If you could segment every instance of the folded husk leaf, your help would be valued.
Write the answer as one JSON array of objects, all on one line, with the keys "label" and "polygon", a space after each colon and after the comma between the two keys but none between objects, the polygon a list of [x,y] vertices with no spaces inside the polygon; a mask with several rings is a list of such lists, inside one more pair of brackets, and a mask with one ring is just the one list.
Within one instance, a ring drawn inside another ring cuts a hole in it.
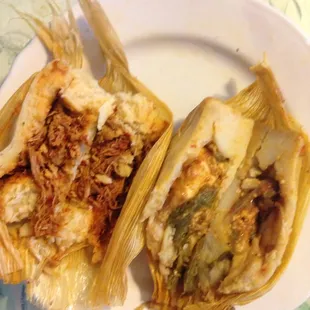
[{"label": "folded husk leaf", "polygon": [[27,281],[27,298],[34,304],[45,309],[51,309],[58,310],[68,309],[74,306],[74,309],[84,309],[88,308],[89,300],[89,290],[97,272],[100,266],[90,264],[91,255],[82,244],[79,250],[79,245],[76,246],[76,250],[63,258],[57,266],[49,266],[45,260],[38,262],[29,249],[29,244],[27,238],[23,238],[14,245],[21,255],[23,262],[24,268],[18,271],[4,277],[4,282],[14,284],[20,283],[23,279]]},{"label": "folded husk leaf", "polygon": [[23,268],[23,264],[21,256],[18,250],[14,247],[6,225],[4,222],[0,221],[0,240],[1,244],[0,249],[0,277],[2,278],[6,275],[10,273],[14,272]]},{"label": "folded husk leaf", "polygon": [[103,303],[111,305],[122,305],[126,297],[127,289],[126,269],[132,261],[139,253],[142,249],[144,244],[144,238],[143,231],[144,225],[140,220],[142,211],[148,195],[154,184],[165,156],[171,138],[172,130],[172,114],[166,105],[161,101],[139,81],[131,75],[128,69],[127,60],[124,53],[119,39],[116,34],[105,13],[97,1],[85,0],[80,0],[81,7],[101,46],[106,62],[107,67],[105,76],[100,81],[100,85],[106,90],[112,93],[123,92],[140,93],[155,103],[157,108],[160,112],[161,116],[169,125],[167,129],[148,154],[139,169],[134,179],[111,239],[96,282],[93,287],[93,293],[96,303]]},{"label": "folded husk leaf", "polygon": [[98,272],[99,266],[90,265],[90,254],[84,249],[75,252],[63,258],[58,266],[51,268],[51,274],[44,273],[36,280],[27,285],[27,295],[31,302],[45,309],[87,309],[89,302],[89,290],[97,272]]},{"label": "folded husk leaf", "polygon": [[150,309],[174,309],[197,310],[201,309],[222,310],[233,309],[233,305],[241,305],[246,304],[260,297],[270,290],[275,285],[287,266],[293,254],[303,224],[310,200],[309,186],[310,182],[310,146],[308,137],[301,127],[284,108],[284,100],[278,85],[272,72],[265,59],[263,62],[251,68],[256,75],[256,81],[237,95],[225,102],[246,117],[251,118],[259,122],[264,126],[274,129],[284,131],[295,131],[302,135],[305,142],[305,146],[303,152],[299,155],[302,157],[301,164],[302,167],[299,179],[299,186],[297,206],[291,232],[287,246],[280,265],[267,283],[259,289],[250,292],[238,294],[232,294],[213,297],[208,303],[201,302],[201,296],[172,296],[166,286],[165,281],[158,268],[158,264],[152,258],[151,252],[149,256],[150,267],[154,283],[154,289],[152,298],[152,302],[145,304]]},{"label": "folded husk leaf", "polygon": [[22,12],[13,7],[13,9],[17,12],[19,16],[23,18],[34,31],[41,41],[52,54],[54,59],[60,59],[69,64],[74,68],[81,68],[83,64],[83,49],[77,25],[69,1],[67,1],[68,20],[63,16],[58,7],[54,2],[48,1],[50,7],[52,12],[53,16],[50,26],[47,26],[38,18],[29,14]]},{"label": "folded husk leaf", "polygon": [[22,84],[18,90],[12,95],[8,101],[2,108],[0,111],[0,151],[4,149],[9,143],[13,135],[14,131],[14,126],[16,119],[19,114],[23,102],[27,94],[31,84],[37,74],[35,72],[28,80]]},{"label": "folded husk leaf", "polygon": [[283,105],[284,101],[282,94],[275,79],[273,74],[268,65],[265,58],[262,62],[252,67],[251,66],[251,71],[256,74],[257,78],[256,81],[233,97],[225,102],[246,117],[251,118],[273,129],[284,130],[288,130],[292,129],[292,119],[284,109]]}]

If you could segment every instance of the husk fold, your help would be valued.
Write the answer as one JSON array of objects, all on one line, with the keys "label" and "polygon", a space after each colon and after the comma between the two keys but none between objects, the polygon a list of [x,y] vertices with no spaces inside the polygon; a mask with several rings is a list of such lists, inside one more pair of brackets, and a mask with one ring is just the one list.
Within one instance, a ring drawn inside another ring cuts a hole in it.
[{"label": "husk fold", "polygon": [[37,74],[35,73],[14,93],[8,101],[2,108],[0,111],[0,151],[4,149],[9,143],[11,139],[14,132],[14,126],[16,119],[19,114],[22,104],[27,94],[31,84]]},{"label": "husk fold", "polygon": [[156,180],[170,141],[173,128],[172,123],[172,115],[168,107],[140,82],[130,74],[128,67],[128,63],[119,39],[116,34],[105,13],[98,2],[93,0],[80,0],[81,7],[99,42],[106,62],[106,74],[100,81],[100,85],[106,90],[112,93],[121,91],[123,92],[140,93],[155,103],[162,117],[169,125],[166,130],[147,155],[139,169],[133,181],[124,206],[118,220],[108,247],[107,253],[104,259],[92,291],[95,300],[95,304],[102,303],[113,305],[121,305],[125,301],[127,290],[127,286],[126,269],[135,257],[139,254],[143,247],[144,243],[144,236],[143,231],[144,225],[140,220],[142,211],[148,195]]},{"label": "husk fold", "polygon": [[46,24],[36,17],[26,13],[24,13],[14,8],[18,15],[23,18],[34,31],[41,41],[52,54],[54,59],[59,59],[69,64],[74,68],[81,68],[83,64],[83,49],[77,25],[69,1],[67,1],[68,18],[68,22],[60,11],[59,7],[53,1],[47,1],[51,9],[53,17],[49,28]]},{"label": "husk fold", "polygon": [[[294,251],[310,201],[310,193],[309,189],[310,179],[310,145],[308,136],[301,127],[284,108],[284,100],[279,87],[273,74],[265,58],[262,62],[250,68],[256,75],[256,81],[242,91],[234,97],[225,102],[246,117],[254,120],[271,129],[283,131],[291,131],[299,133],[303,138],[305,143],[305,147],[300,155],[301,159],[301,172],[299,178],[299,185],[297,205],[291,232],[288,243],[282,258],[282,262],[273,275],[265,285],[258,289],[247,293],[212,296],[210,302],[203,302],[200,296],[195,295],[191,296],[176,296],[170,293],[166,286],[164,277],[160,274],[157,262],[153,260],[151,253],[148,254],[149,262],[154,284],[154,290],[151,302],[145,304],[138,309],[143,309],[144,305],[149,309],[174,309],[197,310],[203,309],[218,310],[224,310],[233,309],[233,305],[241,305],[246,304],[260,297],[270,290],[277,282],[288,265]],[[184,128],[190,126],[192,119],[190,115],[183,124]]]}]

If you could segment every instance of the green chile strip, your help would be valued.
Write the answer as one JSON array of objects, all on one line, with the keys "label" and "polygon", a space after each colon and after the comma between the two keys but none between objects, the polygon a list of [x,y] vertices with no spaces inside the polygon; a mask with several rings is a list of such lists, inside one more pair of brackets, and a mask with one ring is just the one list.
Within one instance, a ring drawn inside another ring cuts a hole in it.
[{"label": "green chile strip", "polygon": [[177,287],[178,282],[181,277],[184,266],[188,264],[194,248],[201,236],[195,238],[193,235],[192,242],[188,243],[189,235],[189,228],[194,214],[204,208],[209,208],[213,206],[217,194],[217,190],[212,187],[204,187],[198,194],[197,196],[187,202],[186,202],[176,209],[171,213],[168,220],[168,224],[175,229],[174,239],[173,242],[178,254],[177,262],[173,271],[170,275],[168,279],[168,289],[175,291]]}]

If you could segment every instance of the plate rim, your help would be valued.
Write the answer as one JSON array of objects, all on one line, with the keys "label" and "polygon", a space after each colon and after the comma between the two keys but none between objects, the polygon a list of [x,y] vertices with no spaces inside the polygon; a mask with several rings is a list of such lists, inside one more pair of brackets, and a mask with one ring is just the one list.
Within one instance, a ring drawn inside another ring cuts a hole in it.
[{"label": "plate rim", "polygon": [[[293,29],[295,33],[305,44],[310,49],[310,36],[300,25],[296,23],[283,12],[265,1],[261,0],[239,0],[234,2],[236,6],[243,2],[246,5],[251,5],[256,6],[261,8],[270,14],[277,17],[278,19],[287,24]],[[19,60],[23,55],[24,51],[29,48],[31,48],[31,46],[35,41],[39,41],[39,39],[35,34],[16,56],[7,74],[3,80],[0,84],[0,92],[2,87],[6,84],[15,68]],[[72,8],[74,14],[80,10],[79,1]],[[105,0],[97,0],[103,5],[104,5]],[[65,14],[67,17],[67,13],[65,9]],[[218,0],[216,1],[222,1]]]}]

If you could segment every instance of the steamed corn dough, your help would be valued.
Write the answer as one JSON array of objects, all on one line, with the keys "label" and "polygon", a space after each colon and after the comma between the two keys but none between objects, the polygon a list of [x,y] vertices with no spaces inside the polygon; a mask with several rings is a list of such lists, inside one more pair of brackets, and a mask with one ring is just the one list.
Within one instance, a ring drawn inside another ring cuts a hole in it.
[{"label": "steamed corn dough", "polygon": [[17,120],[14,134],[8,146],[0,152],[0,263],[0,275],[5,278],[8,274],[28,267],[29,261],[24,263],[19,248],[28,249],[37,264],[37,270],[25,275],[28,280],[36,278],[41,271],[46,271],[55,266],[69,253],[87,246],[90,254],[89,263],[102,262],[110,238],[133,178],[137,170],[148,152],[166,128],[167,124],[161,117],[155,105],[141,94],[119,93],[111,94],[100,87],[96,81],[81,69],[72,69],[60,61],[53,61],[37,74],[30,87]]},{"label": "steamed corn dough", "polygon": [[298,186],[301,163],[301,154],[305,143],[301,134],[297,132],[271,129],[243,116],[219,100],[208,98],[201,103],[188,117],[173,139],[156,185],[144,210],[144,218],[148,218],[146,230],[146,239],[151,258],[153,275],[155,283],[154,302],[161,305],[172,305],[182,308],[186,305],[204,301],[211,306],[223,296],[257,290],[266,284],[281,263],[292,227],[297,201]]}]

